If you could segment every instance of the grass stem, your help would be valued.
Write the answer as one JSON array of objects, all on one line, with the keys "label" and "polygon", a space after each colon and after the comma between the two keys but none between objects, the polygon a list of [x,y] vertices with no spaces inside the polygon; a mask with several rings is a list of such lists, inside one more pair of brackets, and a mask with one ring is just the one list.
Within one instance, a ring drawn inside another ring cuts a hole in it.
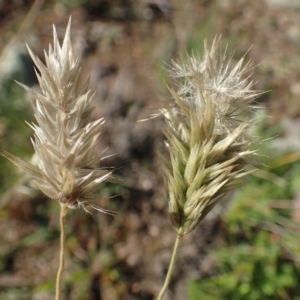
[{"label": "grass stem", "polygon": [[157,300],[162,300],[168,288],[174,269],[175,266],[179,248],[183,235],[183,228],[179,228],[172,255],[171,260],[169,266],[168,272],[166,276],[164,284],[158,296]]},{"label": "grass stem", "polygon": [[60,203],[60,251],[59,268],[57,273],[56,282],[56,293],[55,300],[60,300],[61,298],[61,280],[65,262],[65,219],[68,209],[66,204]]}]

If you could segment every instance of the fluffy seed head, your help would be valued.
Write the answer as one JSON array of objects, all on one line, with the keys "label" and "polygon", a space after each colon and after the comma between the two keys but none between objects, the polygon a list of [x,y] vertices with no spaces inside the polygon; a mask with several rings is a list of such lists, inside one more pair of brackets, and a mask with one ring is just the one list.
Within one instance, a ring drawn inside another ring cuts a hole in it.
[{"label": "fluffy seed head", "polygon": [[56,199],[70,208],[83,208],[87,211],[87,205],[104,212],[92,202],[93,195],[98,185],[109,177],[110,173],[99,168],[100,157],[94,153],[93,149],[100,133],[101,126],[105,122],[101,119],[91,122],[91,117],[93,109],[90,104],[93,97],[88,89],[88,84],[79,85],[80,74],[79,57],[75,57],[72,48],[70,38],[70,19],[65,35],[63,45],[59,44],[55,27],[53,27],[54,40],[52,47],[50,44],[48,53],[45,52],[45,64],[28,48],[29,53],[37,68],[36,73],[42,93],[37,93],[23,84],[19,84],[35,96],[31,104],[33,109],[37,124],[28,124],[34,131],[34,138],[32,142],[37,158],[37,166],[5,152],[1,153],[33,178],[38,188],[51,198]]},{"label": "fluffy seed head", "polygon": [[251,103],[259,94],[252,90],[252,82],[244,74],[252,68],[251,63],[243,65],[244,57],[232,68],[232,61],[226,59],[226,52],[218,56],[218,50],[219,40],[215,39],[210,49],[204,42],[204,54],[202,58],[195,56],[190,57],[186,62],[177,63],[173,62],[171,72],[176,82],[175,88],[169,88],[171,96],[162,110],[166,125],[165,129],[166,143],[170,159],[163,158],[166,188],[169,198],[169,212],[172,223],[177,230],[181,229],[185,234],[193,230],[211,209],[223,198],[226,193],[235,188],[240,184],[238,179],[250,173],[244,169],[254,151],[249,150],[251,139],[248,134],[248,130],[251,125],[251,116],[255,110]]}]

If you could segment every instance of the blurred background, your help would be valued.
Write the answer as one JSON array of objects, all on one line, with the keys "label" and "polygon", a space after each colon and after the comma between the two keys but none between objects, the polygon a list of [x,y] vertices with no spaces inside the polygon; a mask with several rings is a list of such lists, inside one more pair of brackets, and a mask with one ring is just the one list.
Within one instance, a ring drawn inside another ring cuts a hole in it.
[{"label": "blurred background", "polygon": [[[233,61],[245,56],[257,65],[252,76],[255,90],[267,91],[256,100],[261,109],[257,115],[257,125],[253,133],[263,141],[258,144],[258,171],[245,179],[245,185],[223,200],[193,232],[184,237],[173,279],[166,300],[217,300],[300,299],[300,49],[300,1],[296,0],[111,0],[1,0],[0,5],[0,148],[30,160],[33,152],[30,140],[33,132],[26,123],[34,120],[30,106],[30,97],[13,80],[17,80],[38,89],[32,63],[25,46],[26,42],[43,60],[43,52],[52,40],[52,24],[56,25],[59,38],[63,38],[68,19],[72,15],[72,40],[75,52],[82,55],[82,79],[90,77],[92,90],[96,91],[94,118],[104,117],[106,121],[97,146],[106,155],[115,154],[102,162],[102,167],[115,168],[114,174],[122,183],[108,183],[99,187],[99,196],[96,200],[101,207],[116,211],[115,217],[96,212],[88,214],[83,211],[69,211],[66,224],[67,230],[66,268],[64,274],[64,300],[101,300],[154,299],[161,287],[167,270],[176,233],[169,221],[167,200],[164,189],[161,166],[155,151],[163,148],[162,120],[158,118],[144,122],[137,122],[157,112],[166,91],[165,82],[169,82],[166,69],[171,60],[192,52],[203,53],[203,39],[211,43],[215,36],[222,36],[222,44],[229,54],[234,50]],[[56,201],[48,199],[33,188],[30,181],[7,161],[0,157],[0,300],[44,300],[53,299],[59,254],[59,206]]]}]

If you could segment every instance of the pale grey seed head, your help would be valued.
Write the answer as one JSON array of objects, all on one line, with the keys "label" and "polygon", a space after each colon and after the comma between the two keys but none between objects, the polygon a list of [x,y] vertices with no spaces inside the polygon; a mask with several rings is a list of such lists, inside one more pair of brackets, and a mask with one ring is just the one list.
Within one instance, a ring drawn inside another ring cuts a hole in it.
[{"label": "pale grey seed head", "polygon": [[45,53],[45,64],[28,48],[29,53],[35,64],[37,77],[41,88],[41,93],[37,93],[23,84],[19,84],[35,96],[31,104],[33,109],[37,124],[28,124],[34,131],[34,138],[32,142],[37,160],[37,166],[5,152],[1,153],[33,178],[37,187],[49,197],[66,204],[70,208],[82,208],[86,210],[90,207],[103,211],[92,202],[93,196],[99,185],[112,174],[98,167],[102,157],[94,152],[94,147],[100,134],[101,127],[104,122],[103,118],[92,122],[91,117],[93,109],[91,103],[93,96],[88,88],[88,83],[81,85],[79,81],[80,75],[79,57],[75,57],[72,48],[70,37],[71,18],[70,18],[62,45],[59,43],[55,27],[53,27],[53,46],[49,45],[49,51]]}]

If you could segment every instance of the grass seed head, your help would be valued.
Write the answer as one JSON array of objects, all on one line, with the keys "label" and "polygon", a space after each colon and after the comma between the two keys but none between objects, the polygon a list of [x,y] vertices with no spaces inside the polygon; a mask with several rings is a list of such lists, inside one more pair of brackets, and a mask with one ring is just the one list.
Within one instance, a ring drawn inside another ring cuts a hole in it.
[{"label": "grass seed head", "polygon": [[169,197],[169,212],[172,223],[178,231],[183,228],[184,234],[192,231],[213,207],[231,190],[237,187],[239,183],[239,179],[250,173],[245,168],[254,152],[248,149],[252,139],[248,134],[248,129],[253,125],[251,119],[255,109],[252,103],[259,93],[252,89],[253,84],[245,74],[254,67],[249,63],[244,64],[244,57],[232,68],[232,58],[226,59],[226,51],[220,55],[219,49],[219,39],[215,39],[210,48],[204,42],[204,54],[202,58],[195,56],[189,57],[187,61],[178,63],[173,62],[171,72],[176,81],[175,88],[169,88],[171,96],[162,110],[165,120],[165,125],[166,146],[171,160],[163,159],[164,166],[166,187]]},{"label": "grass seed head", "polygon": [[103,123],[103,118],[92,122],[91,115],[93,110],[91,103],[93,96],[88,88],[88,84],[79,85],[80,74],[79,57],[75,57],[71,46],[70,33],[71,20],[70,18],[62,45],[59,43],[55,27],[53,27],[53,45],[50,45],[48,53],[45,52],[45,64],[28,48],[29,53],[37,68],[36,73],[42,93],[37,93],[21,83],[20,85],[35,96],[32,104],[37,124],[29,124],[34,131],[34,138],[32,142],[37,158],[37,166],[5,152],[1,153],[33,178],[37,187],[49,197],[65,204],[70,208],[82,208],[87,210],[88,206],[103,211],[92,202],[93,195],[97,188],[98,184],[104,181],[110,176],[109,172],[99,168],[100,157],[93,151]]}]

